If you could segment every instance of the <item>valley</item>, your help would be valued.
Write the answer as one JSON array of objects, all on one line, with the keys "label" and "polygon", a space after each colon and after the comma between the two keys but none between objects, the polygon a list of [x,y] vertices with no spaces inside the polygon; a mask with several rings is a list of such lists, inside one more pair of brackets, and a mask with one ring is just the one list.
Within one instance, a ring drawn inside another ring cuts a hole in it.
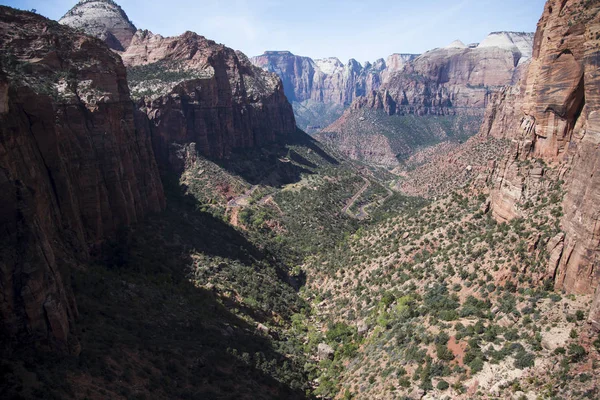
[{"label": "valley", "polygon": [[600,312],[598,138],[600,31],[599,0],[548,0],[535,33],[493,32],[478,45],[459,42],[421,54],[398,54],[370,63],[301,57],[286,51],[271,51],[253,58],[190,31],[169,38],[137,27],[113,0],[82,0],[58,22],[31,12],[0,6],[0,345],[0,398],[18,399],[592,399],[600,397]]}]

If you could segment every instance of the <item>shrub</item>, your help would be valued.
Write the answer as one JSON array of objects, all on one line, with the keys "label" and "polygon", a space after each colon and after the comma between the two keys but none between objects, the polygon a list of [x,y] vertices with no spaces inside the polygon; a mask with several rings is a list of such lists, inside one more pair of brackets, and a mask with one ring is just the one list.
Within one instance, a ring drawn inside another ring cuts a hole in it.
[{"label": "shrub", "polygon": [[446,390],[448,389],[450,385],[444,380],[440,380],[437,385],[437,389],[440,390]]},{"label": "shrub", "polygon": [[483,369],[484,364],[483,360],[479,357],[475,357],[468,365],[471,371],[471,374],[475,374]]},{"label": "shrub", "polygon": [[579,362],[583,360],[587,354],[587,353],[584,348],[580,345],[576,344],[570,344],[568,353],[570,357],[570,362],[575,363]]},{"label": "shrub", "polygon": [[445,361],[449,361],[453,360],[455,356],[454,355],[452,351],[448,349],[448,347],[444,344],[437,344],[436,347],[436,351],[438,359]]},{"label": "shrub", "polygon": [[535,355],[531,353],[529,353],[525,351],[521,351],[516,354],[515,359],[514,366],[519,369],[522,369],[534,366],[535,362]]}]

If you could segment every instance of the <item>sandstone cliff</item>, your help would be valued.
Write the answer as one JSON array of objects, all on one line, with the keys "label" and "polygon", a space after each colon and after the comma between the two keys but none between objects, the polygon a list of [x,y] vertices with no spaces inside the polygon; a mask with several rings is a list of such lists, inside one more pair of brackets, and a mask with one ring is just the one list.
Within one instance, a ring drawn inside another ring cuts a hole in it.
[{"label": "sandstone cliff", "polygon": [[198,154],[217,159],[228,157],[233,150],[253,147],[285,138],[296,130],[294,115],[290,104],[286,99],[281,81],[277,76],[252,65],[245,55],[191,32],[175,37],[165,37],[145,30],[131,31],[132,26],[122,30],[124,21],[129,21],[126,14],[110,0],[85,0],[76,5],[60,22],[83,30],[90,35],[104,39],[105,31],[121,38],[122,48],[113,47],[121,56],[128,70],[129,85],[141,111],[149,117],[152,134],[152,141],[159,166],[165,170],[182,171]]},{"label": "sandstone cliff", "polygon": [[91,248],[113,233],[117,228],[137,221],[147,213],[161,210],[164,204],[162,188],[150,143],[149,133],[136,127],[133,107],[126,81],[126,71],[119,57],[108,49],[102,42],[34,14],[21,12],[5,7],[0,7],[0,176],[0,285],[2,292],[0,311],[2,337],[9,341],[14,339],[40,341],[56,348],[75,350],[77,346],[70,334],[77,309],[68,285],[63,283],[69,268],[87,259]]},{"label": "sandstone cliff", "polygon": [[328,125],[337,119],[345,108],[356,98],[367,94],[378,89],[385,80],[394,72],[402,69],[408,62],[417,56],[412,54],[395,54],[388,57],[387,61],[380,59],[372,63],[367,62],[362,64],[353,59],[344,64],[338,58],[329,58],[314,60],[308,57],[297,56],[288,51],[267,51],[263,55],[250,58],[253,64],[280,76],[283,82],[285,92],[288,98],[292,102],[300,127],[308,132],[314,132]]},{"label": "sandstone cliff", "polygon": [[[507,156],[494,173],[494,189],[492,193],[492,206],[495,217],[500,220],[509,220],[521,215],[520,202],[536,193],[537,187],[544,184],[543,177],[563,180],[566,193],[562,203],[564,214],[561,224],[564,234],[547,245],[551,254],[547,275],[555,279],[556,288],[571,293],[594,293],[600,282],[599,258],[600,252],[600,232],[598,223],[600,212],[600,178],[596,172],[600,163],[600,120],[598,116],[600,80],[597,67],[599,61],[600,1],[551,0],[547,3],[536,33],[532,62],[518,87],[501,92],[489,111],[482,130],[484,134],[512,140],[513,144]],[[600,290],[589,319],[600,329]],[[548,166],[532,168],[528,160],[541,160]]]},{"label": "sandstone cliff", "polygon": [[82,0],[76,5],[58,21],[61,23],[70,26],[97,37],[104,41],[111,48],[117,50],[123,50],[127,48],[132,38],[136,31],[135,27],[121,8],[111,0]]},{"label": "sandstone cliff", "polygon": [[138,31],[126,51],[121,54],[128,69],[132,91],[142,98],[139,106],[148,116],[152,125],[153,144],[159,165],[172,167],[177,170],[184,168],[186,162],[192,161],[196,152],[209,157],[219,159],[229,156],[233,150],[253,147],[283,139],[296,130],[293,110],[284,93],[281,81],[277,76],[252,65],[245,55],[191,32],[187,32],[180,36],[167,38],[144,31]]},{"label": "sandstone cliff", "polygon": [[[465,139],[478,131],[486,108],[493,94],[504,86],[517,81],[531,56],[533,35],[525,33],[497,32],[491,34],[479,45],[466,46],[458,40],[443,48],[434,49],[404,63],[395,71],[387,72],[379,89],[367,92],[366,96],[356,98],[340,119],[322,130],[319,136],[350,157],[373,163],[394,166],[399,164],[393,157],[407,157],[418,147],[449,139]],[[359,153],[352,149],[369,147],[369,139],[374,135],[385,135],[390,145],[385,157],[372,157],[367,153]],[[370,125],[363,122],[369,119],[374,119]],[[422,120],[414,119],[421,116]]]}]

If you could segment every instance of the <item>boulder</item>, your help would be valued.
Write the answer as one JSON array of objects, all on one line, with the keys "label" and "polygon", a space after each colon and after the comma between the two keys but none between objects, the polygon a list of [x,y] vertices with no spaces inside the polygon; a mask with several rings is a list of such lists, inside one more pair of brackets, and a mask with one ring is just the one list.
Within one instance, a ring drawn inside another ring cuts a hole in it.
[{"label": "boulder", "polygon": [[334,356],[335,351],[332,347],[325,343],[320,343],[318,346],[318,351],[317,355],[319,360],[324,360],[328,359],[332,360]]}]

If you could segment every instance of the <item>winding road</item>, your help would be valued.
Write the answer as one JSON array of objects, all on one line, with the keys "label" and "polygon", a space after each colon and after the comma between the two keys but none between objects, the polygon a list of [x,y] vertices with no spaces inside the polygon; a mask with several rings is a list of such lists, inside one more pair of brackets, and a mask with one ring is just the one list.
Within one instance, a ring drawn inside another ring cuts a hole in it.
[{"label": "winding road", "polygon": [[343,206],[342,212],[347,214],[349,210],[363,193],[367,190],[371,183],[367,178],[363,177],[362,178],[365,182],[365,183],[361,188],[348,202],[344,208]]}]

